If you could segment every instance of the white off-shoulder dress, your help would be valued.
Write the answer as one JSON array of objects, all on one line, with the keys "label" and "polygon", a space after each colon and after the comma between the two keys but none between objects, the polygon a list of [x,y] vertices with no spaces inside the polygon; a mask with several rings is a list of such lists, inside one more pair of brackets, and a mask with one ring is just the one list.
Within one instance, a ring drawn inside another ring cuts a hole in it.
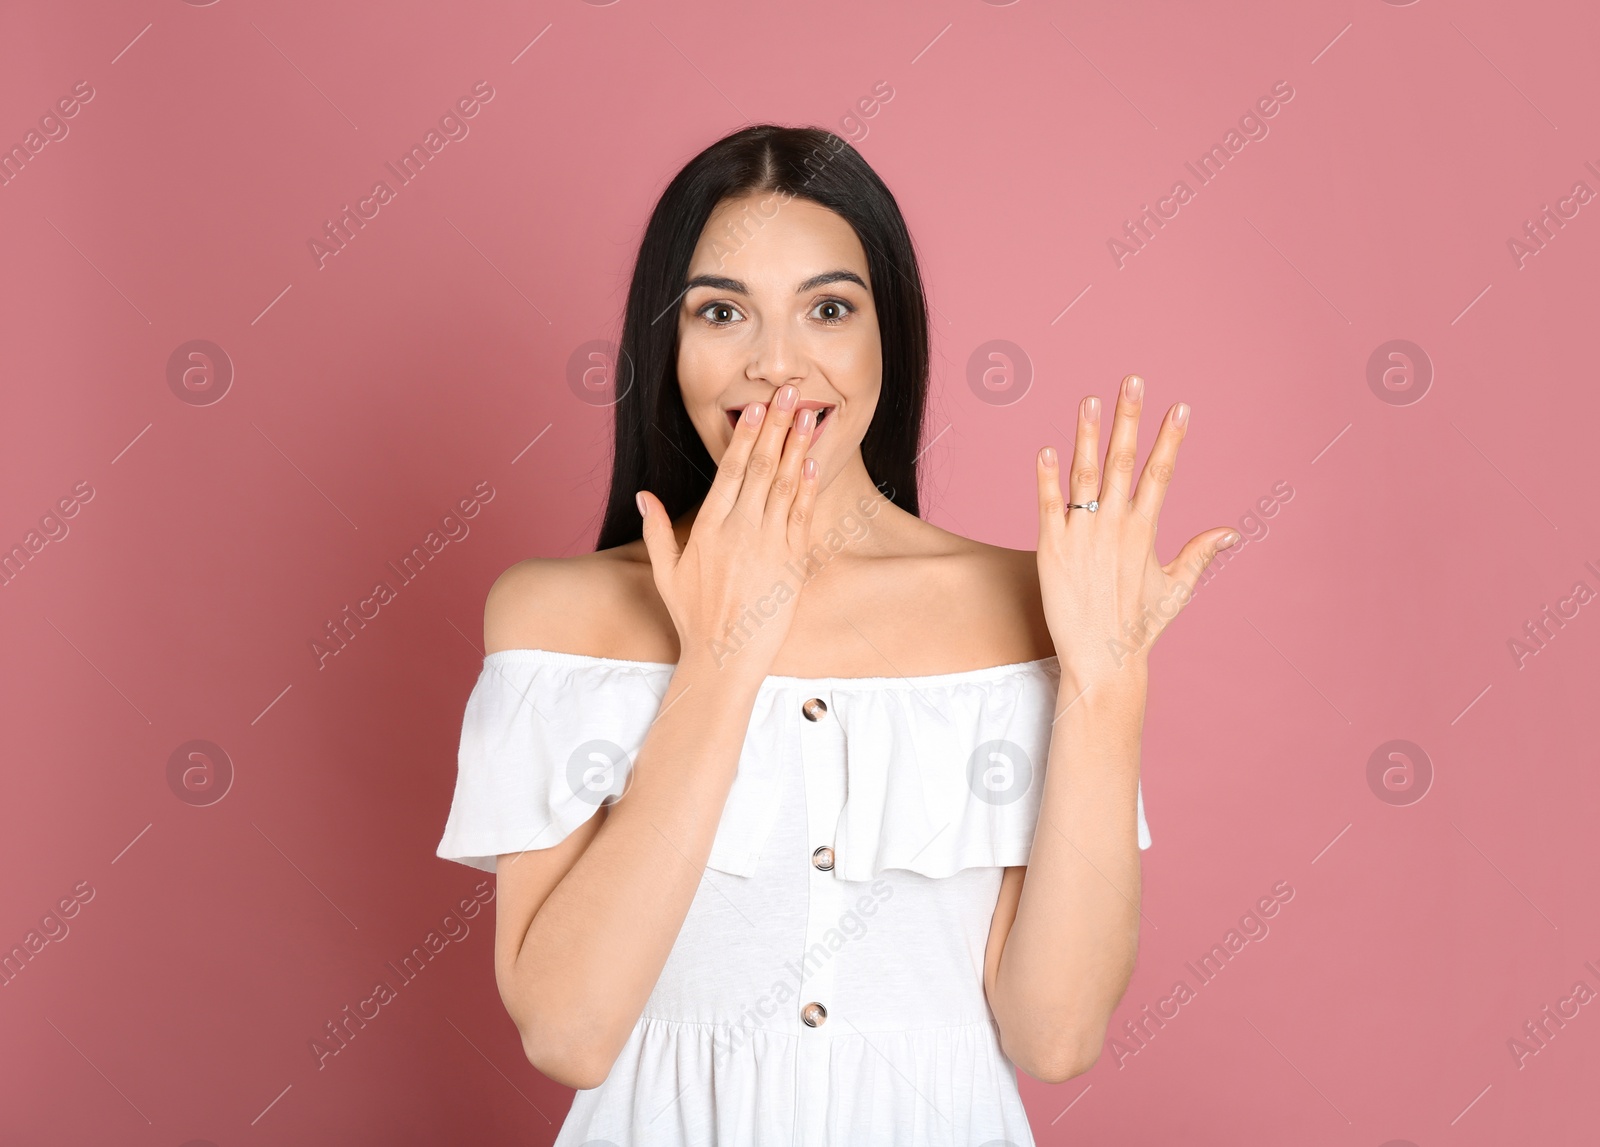
[{"label": "white off-shoulder dress", "polygon": [[[1004,1056],[983,986],[983,959],[1004,866],[1026,865],[1038,817],[1060,668],[1055,658],[903,679],[766,677],[759,690],[738,766],[698,891],[643,1013],[603,1084],[577,1092],[555,1145],[801,1147],[981,1147],[1034,1144],[1012,1063]],[[516,648],[488,654],[466,705],[453,801],[437,855],[493,873],[497,854],[552,847],[623,792],[631,765],[658,710],[675,666]],[[1138,846],[1150,847],[1140,788]]]}]

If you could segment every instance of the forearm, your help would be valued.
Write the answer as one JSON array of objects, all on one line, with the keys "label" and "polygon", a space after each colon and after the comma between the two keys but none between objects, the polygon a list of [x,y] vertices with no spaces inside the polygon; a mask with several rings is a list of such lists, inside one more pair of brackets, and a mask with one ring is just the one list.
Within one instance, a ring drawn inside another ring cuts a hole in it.
[{"label": "forearm", "polygon": [[610,805],[595,836],[532,919],[514,964],[514,1016],[522,1029],[565,1049],[580,1044],[608,1067],[633,1028],[675,942],[698,887],[737,768],[759,682],[695,659],[680,662],[637,757],[625,796]]},{"label": "forearm", "polygon": [[1008,1055],[1032,1073],[1058,1081],[1091,1066],[1099,1052],[1109,1018],[1127,986],[1137,951],[1141,889],[1136,807],[1146,679],[1143,667],[1131,665],[1085,690],[1064,677],[1057,706],[1039,818],[1016,913],[998,964],[993,1006]]}]

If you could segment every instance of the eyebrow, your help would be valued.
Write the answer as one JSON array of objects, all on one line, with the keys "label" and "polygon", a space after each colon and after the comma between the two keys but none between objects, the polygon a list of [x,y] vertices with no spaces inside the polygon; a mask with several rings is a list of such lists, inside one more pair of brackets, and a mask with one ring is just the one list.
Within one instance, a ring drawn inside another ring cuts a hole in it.
[{"label": "eyebrow", "polygon": [[[828,284],[841,281],[852,282],[866,290],[870,290],[860,276],[849,270],[837,269],[818,274],[802,282],[796,289],[796,294],[802,294]],[[752,293],[742,281],[721,276],[702,274],[690,278],[684,286],[684,294],[696,287],[706,287],[748,295]]]}]

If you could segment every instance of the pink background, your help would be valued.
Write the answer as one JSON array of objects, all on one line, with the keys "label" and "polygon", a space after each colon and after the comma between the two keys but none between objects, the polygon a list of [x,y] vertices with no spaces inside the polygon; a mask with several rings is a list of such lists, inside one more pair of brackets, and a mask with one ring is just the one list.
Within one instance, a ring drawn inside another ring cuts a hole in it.
[{"label": "pink background", "polygon": [[[1584,206],[1519,266],[1507,242],[1581,180],[1600,192],[1594,6],[1350,2],[1108,6],[1020,3],[718,5],[137,3],[8,6],[0,19],[0,147],[12,148],[81,80],[95,93],[0,189],[3,547],[56,532],[0,589],[7,783],[0,832],[0,947],[58,931],[0,991],[0,1141],[39,1144],[550,1143],[571,1096],[527,1065],[492,979],[490,911],[320,1069],[309,1042],[472,894],[477,876],[433,857],[451,795],[461,710],[478,669],[484,592],[513,561],[592,548],[609,460],[609,410],[580,402],[564,380],[573,349],[617,334],[630,262],[654,197],[691,154],[748,120],[822,124],[853,140],[898,196],[925,262],[936,352],[924,487],[930,520],[995,544],[1034,548],[1033,457],[1083,396],[1138,370],[1156,407],[1190,401],[1194,423],[1162,521],[1163,558],[1199,529],[1238,522],[1246,537],[1156,652],[1142,769],[1150,827],[1140,961],[1112,1031],[1153,1005],[1279,881],[1294,890],[1269,927],[1151,1038],[1062,1086],[1021,1083],[1040,1144],[1568,1144],[1600,1118],[1600,1002],[1590,1002],[1520,1067],[1507,1043],[1582,982],[1600,992],[1594,708],[1600,602],[1587,603],[1520,669],[1507,643],[1581,581],[1600,591],[1593,344],[1600,201]],[[456,140],[320,269],[307,244],[481,80],[495,92]],[[1281,80],[1294,98],[1120,270],[1107,243]],[[342,652],[319,667],[311,643],[482,482],[494,495]],[[1420,346],[1434,377],[1420,401],[1386,401],[1368,384],[1368,358],[1395,338]],[[1022,348],[1033,382],[1016,402],[983,402],[967,383],[974,351],[998,338]],[[170,387],[168,359],[196,338],[217,344],[233,367],[227,393]],[[1368,785],[1373,750],[1398,738],[1422,747],[1434,773],[1426,793]],[[168,781],[173,752],[196,738],[221,747],[233,772],[227,788]],[[64,936],[44,918],[77,887],[84,899]],[[853,115],[880,82],[894,97]]]}]

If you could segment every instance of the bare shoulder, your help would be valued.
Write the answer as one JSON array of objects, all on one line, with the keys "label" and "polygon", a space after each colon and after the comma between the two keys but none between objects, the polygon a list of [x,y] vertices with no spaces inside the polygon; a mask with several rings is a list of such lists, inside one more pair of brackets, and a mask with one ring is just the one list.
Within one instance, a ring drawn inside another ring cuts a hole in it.
[{"label": "bare shoulder", "polygon": [[632,660],[675,662],[678,655],[676,634],[655,587],[647,553],[640,541],[615,548],[563,558],[532,558],[516,563],[499,576],[487,594],[484,624],[485,653],[523,648]]},{"label": "bare shoulder", "polygon": [[1053,655],[1054,650],[1044,616],[1035,551],[993,545],[930,525],[930,545],[935,558],[927,564],[941,599],[971,603],[962,611],[973,625],[990,630],[1001,647],[1011,652],[1004,656],[998,647],[994,656],[1002,661],[1039,659]]}]

